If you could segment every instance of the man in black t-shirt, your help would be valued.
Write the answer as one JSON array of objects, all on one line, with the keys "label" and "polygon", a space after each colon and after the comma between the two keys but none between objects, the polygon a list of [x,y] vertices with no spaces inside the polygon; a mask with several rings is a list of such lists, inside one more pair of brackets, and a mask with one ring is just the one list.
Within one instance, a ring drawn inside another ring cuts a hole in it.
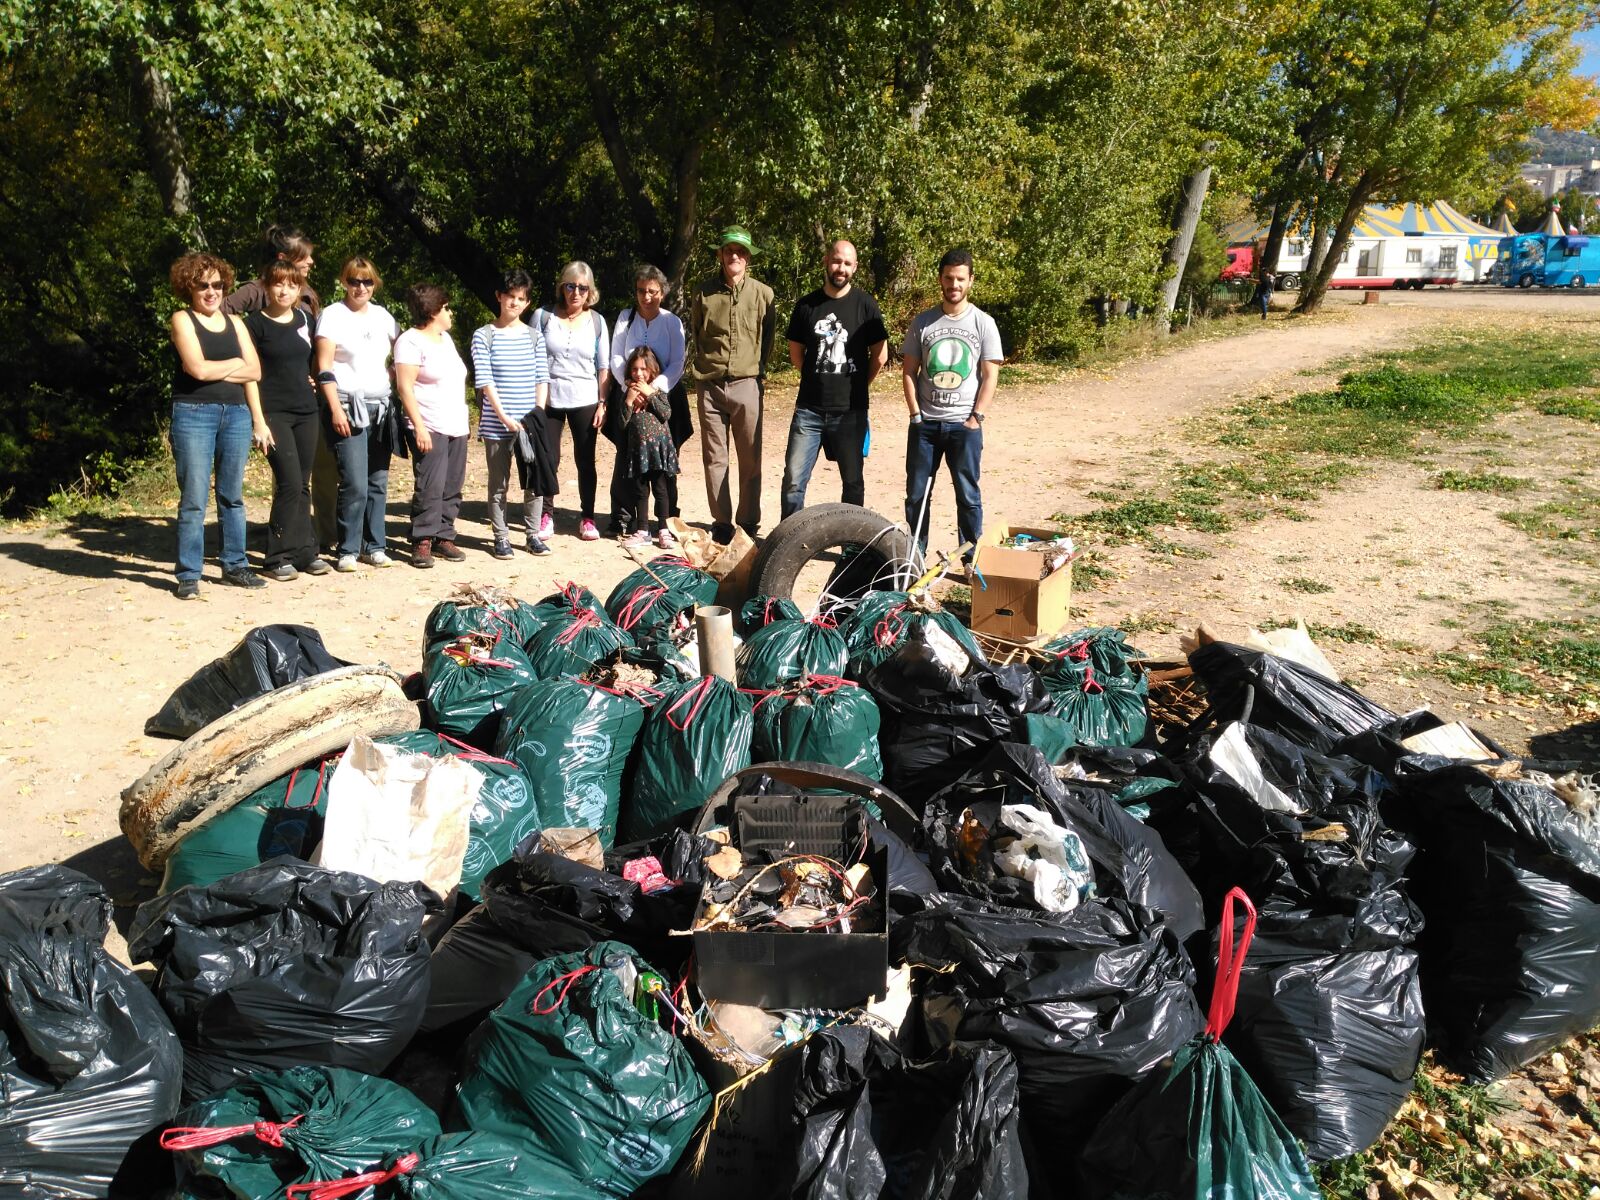
[{"label": "man in black t-shirt", "polygon": [[803,297],[795,307],[787,332],[791,362],[801,373],[801,381],[789,435],[782,488],[782,517],[787,517],[804,507],[806,490],[820,448],[839,465],[844,503],[862,504],[864,498],[863,461],[868,428],[868,387],[886,362],[887,334],[877,302],[868,294],[851,286],[857,267],[857,249],[847,240],[833,242],[824,259],[825,286]]}]

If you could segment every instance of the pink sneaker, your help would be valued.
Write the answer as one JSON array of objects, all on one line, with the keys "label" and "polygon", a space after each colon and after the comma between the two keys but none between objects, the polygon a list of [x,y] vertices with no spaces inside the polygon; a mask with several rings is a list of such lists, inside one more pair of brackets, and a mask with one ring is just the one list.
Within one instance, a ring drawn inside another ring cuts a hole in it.
[{"label": "pink sneaker", "polygon": [[678,549],[679,543],[673,533],[664,526],[657,533],[655,545],[664,550],[673,550]]},{"label": "pink sneaker", "polygon": [[622,540],[622,546],[626,549],[636,549],[648,547],[653,544],[652,538],[648,531],[642,529],[633,531]]},{"label": "pink sneaker", "polygon": [[542,514],[540,523],[538,536],[542,539],[548,539],[554,536],[554,526],[553,515],[547,508]]},{"label": "pink sneaker", "polygon": [[599,540],[600,534],[593,520],[586,518],[580,522],[579,533],[580,539],[584,541],[592,541]]}]

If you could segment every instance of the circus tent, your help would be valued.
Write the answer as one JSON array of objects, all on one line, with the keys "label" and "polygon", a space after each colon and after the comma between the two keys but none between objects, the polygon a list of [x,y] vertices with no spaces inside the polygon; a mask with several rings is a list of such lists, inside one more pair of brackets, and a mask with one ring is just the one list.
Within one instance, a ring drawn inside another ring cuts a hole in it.
[{"label": "circus tent", "polygon": [[[1423,234],[1494,238],[1502,236],[1500,232],[1461,213],[1446,201],[1438,201],[1430,204],[1367,205],[1353,230],[1353,236],[1371,238]],[[1255,241],[1266,236],[1269,222],[1253,219],[1233,223],[1226,232],[1229,245]],[[1310,222],[1303,217],[1291,223],[1289,236],[1307,239],[1311,236]]]}]

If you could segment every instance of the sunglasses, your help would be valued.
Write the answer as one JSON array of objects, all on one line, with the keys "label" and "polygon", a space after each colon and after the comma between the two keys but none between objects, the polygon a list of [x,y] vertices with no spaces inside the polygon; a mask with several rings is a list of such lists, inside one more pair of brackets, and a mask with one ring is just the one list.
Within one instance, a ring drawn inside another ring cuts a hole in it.
[{"label": "sunglasses", "polygon": [[563,289],[569,291],[581,294],[587,294],[590,290],[589,285],[572,282],[564,282],[562,285]]},{"label": "sunglasses", "polygon": [[346,289],[365,288],[370,288],[374,286],[374,280],[371,278],[353,278],[345,281]]},{"label": "sunglasses", "polygon": [[224,284],[219,280],[214,280],[200,283],[195,286],[195,291],[200,293],[212,291],[220,292],[224,290]]}]

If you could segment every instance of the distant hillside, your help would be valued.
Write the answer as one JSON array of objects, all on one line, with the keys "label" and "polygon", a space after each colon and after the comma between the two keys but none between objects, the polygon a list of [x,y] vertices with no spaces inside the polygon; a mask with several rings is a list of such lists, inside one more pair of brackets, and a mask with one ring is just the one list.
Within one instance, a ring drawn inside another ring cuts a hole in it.
[{"label": "distant hillside", "polygon": [[1586,132],[1564,132],[1546,128],[1534,130],[1525,143],[1524,162],[1542,162],[1556,164],[1574,163],[1600,157],[1600,138]]}]

